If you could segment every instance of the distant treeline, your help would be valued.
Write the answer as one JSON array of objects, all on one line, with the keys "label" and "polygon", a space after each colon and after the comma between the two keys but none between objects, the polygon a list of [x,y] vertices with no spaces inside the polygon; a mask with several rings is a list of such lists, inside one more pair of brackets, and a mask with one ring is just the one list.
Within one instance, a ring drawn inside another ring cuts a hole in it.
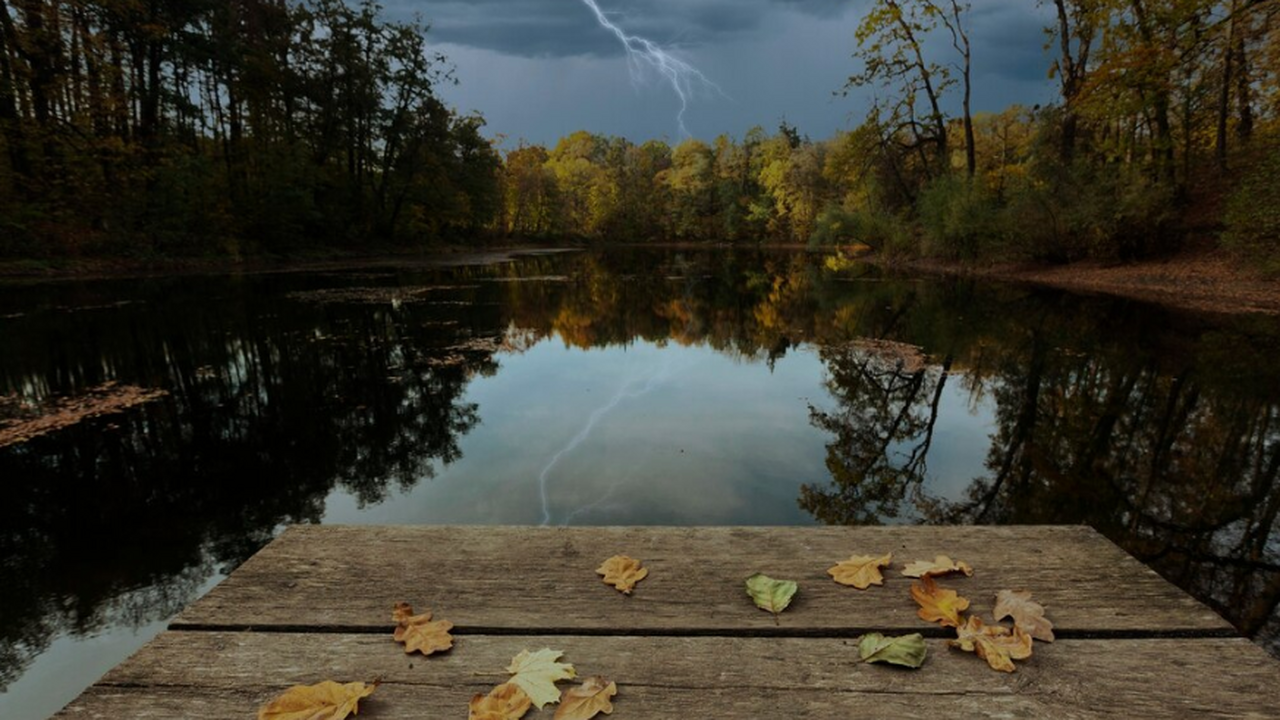
[{"label": "distant treeline", "polygon": [[[1059,262],[1084,258],[1121,259],[1174,250],[1190,232],[1219,236],[1257,261],[1280,268],[1280,181],[1280,3],[1242,0],[1054,0],[1048,47],[1057,55],[1046,70],[1059,84],[1061,100],[1049,107],[1013,107],[999,114],[971,114],[969,6],[957,0],[877,0],[856,32],[858,72],[845,88],[873,88],[876,98],[859,128],[814,142],[784,123],[773,135],[755,127],[740,140],[633,143],[579,132],[550,147],[524,145],[506,154],[502,227],[516,236],[569,234],[598,239],[868,244],[881,251],[962,260],[1001,258]],[[932,61],[924,44],[934,35],[953,51]],[[958,93],[962,113],[954,118],[943,111],[949,93]]]},{"label": "distant treeline", "polygon": [[774,133],[752,128],[741,138],[642,143],[578,132],[549,147],[520,143],[502,156],[482,134],[480,116],[457,116],[434,95],[437,83],[454,81],[445,59],[426,50],[423,25],[383,21],[376,3],[325,0],[0,0],[0,253],[15,255],[295,252],[317,247],[365,248],[493,238],[613,242],[702,241],[864,244],[890,255],[925,255],[949,260],[1133,258],[1174,250],[1190,235],[1216,238],[1262,266],[1280,271],[1280,205],[1272,201],[1280,171],[1280,2],[1256,0],[1045,0],[1050,68],[1061,95],[1050,106],[972,114],[971,8],[961,0],[875,0],[853,35],[855,73],[845,89],[873,96],[859,127],[816,142],[785,123]]},{"label": "distant treeline", "polygon": [[501,158],[481,132],[482,119],[453,113],[436,97],[436,84],[453,81],[445,59],[426,50],[423,25],[385,21],[376,3],[329,0],[0,0],[0,253],[40,256],[93,252],[110,254],[288,252],[316,246],[360,246],[370,242],[416,241],[490,225],[500,199],[495,179]]}]

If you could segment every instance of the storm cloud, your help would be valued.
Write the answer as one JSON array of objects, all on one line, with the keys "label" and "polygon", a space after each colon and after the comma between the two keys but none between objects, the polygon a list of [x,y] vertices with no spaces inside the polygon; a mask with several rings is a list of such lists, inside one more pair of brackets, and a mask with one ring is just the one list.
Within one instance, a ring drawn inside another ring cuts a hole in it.
[{"label": "storm cloud", "polygon": [[[546,143],[579,128],[641,140],[652,138],[679,140],[675,118],[679,101],[660,81],[633,86],[621,44],[599,25],[582,0],[386,0],[387,13],[396,18],[420,17],[431,26],[428,41],[453,61],[461,84],[442,91],[460,110],[484,113],[492,133]],[[845,97],[837,94],[856,69],[854,31],[870,0],[597,0],[609,19],[631,34],[649,38],[701,70],[725,92],[695,99],[686,117],[693,134],[706,138],[722,133],[740,135],[755,124],[773,128],[784,119],[814,137],[824,137],[859,120],[865,112],[870,92],[855,90]],[[995,112],[1013,103],[1030,105],[1053,100],[1043,28],[1051,19],[1043,5],[1032,0],[974,0],[969,25],[974,48],[974,110]],[[955,59],[948,39],[939,33],[926,48],[939,63]],[[947,106],[955,109],[959,95],[953,92]]]}]

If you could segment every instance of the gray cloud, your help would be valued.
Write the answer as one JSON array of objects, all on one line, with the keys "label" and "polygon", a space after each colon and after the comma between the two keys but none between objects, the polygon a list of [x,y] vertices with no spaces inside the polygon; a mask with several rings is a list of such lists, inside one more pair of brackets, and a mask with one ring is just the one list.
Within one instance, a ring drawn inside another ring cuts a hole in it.
[{"label": "gray cloud", "polygon": [[[623,52],[616,39],[599,27],[588,8],[579,0],[446,0],[440,3],[409,0],[388,0],[387,9],[392,16],[406,18],[418,12],[432,25],[432,41],[476,47],[521,57],[616,56]],[[698,47],[763,28],[771,14],[791,12],[818,17],[832,17],[849,9],[849,3],[838,0],[598,0],[601,9],[629,34],[640,35],[669,47]]]}]

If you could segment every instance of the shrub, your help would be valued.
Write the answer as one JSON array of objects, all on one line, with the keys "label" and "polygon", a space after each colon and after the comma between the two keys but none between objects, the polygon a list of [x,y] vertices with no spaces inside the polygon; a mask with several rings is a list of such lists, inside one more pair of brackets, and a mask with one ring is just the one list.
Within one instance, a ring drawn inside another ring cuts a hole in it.
[{"label": "shrub", "polygon": [[1226,229],[1222,237],[1223,246],[1259,267],[1265,272],[1272,275],[1280,274],[1280,205],[1275,199],[1277,188],[1276,178],[1280,176],[1280,143],[1272,143],[1270,147],[1258,155],[1256,161],[1244,174],[1227,200],[1225,218]]},{"label": "shrub", "polygon": [[994,197],[980,184],[958,175],[945,175],[934,180],[922,191],[917,203],[917,209],[924,236],[923,250],[926,255],[956,260],[972,260],[999,255],[1003,245],[1000,209]]}]

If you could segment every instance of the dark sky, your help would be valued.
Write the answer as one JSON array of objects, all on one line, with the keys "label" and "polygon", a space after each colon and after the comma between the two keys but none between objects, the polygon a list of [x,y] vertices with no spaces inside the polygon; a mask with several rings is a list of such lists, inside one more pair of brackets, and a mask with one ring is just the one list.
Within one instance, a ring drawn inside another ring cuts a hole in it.
[{"label": "dark sky", "polygon": [[[682,139],[676,119],[679,102],[673,90],[652,72],[633,85],[622,45],[611,32],[599,25],[583,0],[385,0],[389,14],[399,19],[419,14],[432,26],[428,41],[452,60],[461,84],[441,92],[459,110],[480,110],[488,120],[488,132],[547,144],[579,128],[643,141],[652,138]],[[832,97],[858,67],[852,56],[854,31],[870,0],[597,0],[602,10],[625,32],[652,40],[701,71],[723,91],[701,90],[689,106],[685,122],[693,135],[708,139],[725,132],[739,137],[754,124],[773,129],[784,118],[812,137],[824,138],[864,116],[868,95],[856,90],[847,97]],[[974,50],[974,111],[999,110],[1014,102],[1030,105],[1053,100],[1054,87],[1047,77],[1049,58],[1044,48],[1046,11],[1036,0],[972,0],[971,33]],[[949,42],[940,35],[931,50],[939,61],[951,59]]]}]

